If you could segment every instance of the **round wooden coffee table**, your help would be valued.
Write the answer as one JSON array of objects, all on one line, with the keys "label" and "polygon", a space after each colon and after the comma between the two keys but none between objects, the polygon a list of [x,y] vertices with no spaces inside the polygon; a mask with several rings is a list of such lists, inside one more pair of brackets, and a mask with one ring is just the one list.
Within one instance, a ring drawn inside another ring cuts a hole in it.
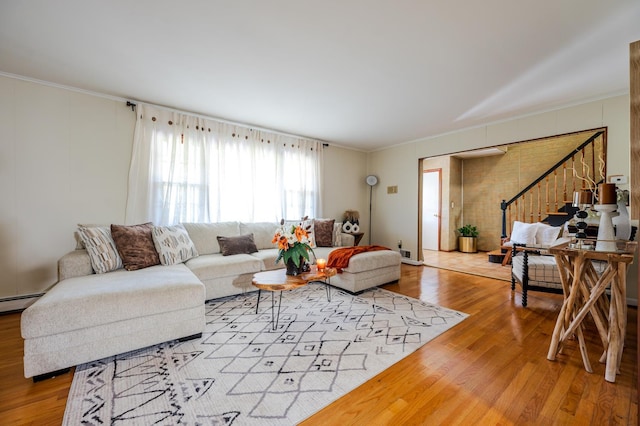
[{"label": "round wooden coffee table", "polygon": [[[319,282],[325,284],[327,299],[330,302],[330,287],[327,281],[332,276],[336,275],[337,271],[335,268],[326,268],[320,271],[313,265],[311,271],[295,276],[286,275],[286,268],[256,273],[253,277],[252,285],[258,288],[258,297],[256,305],[256,314],[258,313],[261,291],[264,290],[272,292],[272,330],[277,329],[282,297],[282,291],[289,290],[293,290],[306,285],[311,282]],[[278,290],[280,293],[277,308],[277,314],[275,314],[275,299],[274,294]]]}]

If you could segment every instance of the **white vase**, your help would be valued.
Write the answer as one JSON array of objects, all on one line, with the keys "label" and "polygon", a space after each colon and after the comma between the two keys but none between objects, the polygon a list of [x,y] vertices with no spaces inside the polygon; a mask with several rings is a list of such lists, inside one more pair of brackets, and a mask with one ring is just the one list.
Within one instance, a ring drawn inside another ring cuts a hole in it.
[{"label": "white vase", "polygon": [[610,251],[612,252],[617,250],[617,246],[615,240],[616,239],[612,221],[612,218],[618,214],[614,212],[618,209],[616,204],[597,204],[592,207],[597,211],[600,212],[600,220],[595,251]]}]

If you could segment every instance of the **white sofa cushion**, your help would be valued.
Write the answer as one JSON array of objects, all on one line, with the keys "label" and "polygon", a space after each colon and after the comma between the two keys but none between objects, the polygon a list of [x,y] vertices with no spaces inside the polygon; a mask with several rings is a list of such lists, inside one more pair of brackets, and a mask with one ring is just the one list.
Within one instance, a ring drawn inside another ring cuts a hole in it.
[{"label": "white sofa cushion", "polygon": [[217,240],[217,236],[229,237],[240,235],[239,228],[239,222],[232,222],[206,223],[183,223],[183,224],[195,246],[197,251],[201,255],[220,253],[220,248]]},{"label": "white sofa cushion", "polygon": [[158,265],[135,271],[118,270],[111,273],[70,278],[60,282],[53,287],[34,304],[25,310],[22,315],[22,337],[26,339],[49,335],[141,317],[198,306],[204,303],[204,286],[186,266],[180,264],[171,266]]},{"label": "white sofa cushion", "polygon": [[217,254],[203,255],[189,260],[185,264],[199,279],[204,280],[221,277],[233,276],[250,273],[258,272],[262,270],[262,260],[249,254],[240,254],[228,256],[224,256],[219,253]]},{"label": "white sofa cushion", "polygon": [[366,252],[355,255],[350,258],[348,267],[343,269],[343,271],[351,273],[356,273],[365,271],[369,271],[390,266],[398,266],[401,262],[401,256],[398,252],[390,250],[381,250],[375,251]]},{"label": "white sofa cushion", "polygon": [[257,258],[263,263],[263,270],[270,270],[277,269],[285,267],[284,262],[281,260],[277,265],[275,262],[279,252],[278,248],[272,248],[268,249],[263,249],[257,252],[250,255]]},{"label": "white sofa cushion", "polygon": [[276,248],[276,244],[272,242],[274,236],[279,224],[275,222],[268,222],[246,223],[241,222],[239,225],[239,230],[240,234],[253,234],[253,238],[258,250]]}]

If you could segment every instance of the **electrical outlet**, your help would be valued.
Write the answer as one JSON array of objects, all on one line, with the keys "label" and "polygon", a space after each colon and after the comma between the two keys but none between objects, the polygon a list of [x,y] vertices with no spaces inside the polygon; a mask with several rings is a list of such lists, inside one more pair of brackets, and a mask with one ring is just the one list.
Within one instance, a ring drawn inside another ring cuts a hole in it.
[{"label": "electrical outlet", "polygon": [[387,189],[387,194],[396,194],[398,193],[398,189],[397,185],[393,186],[388,186]]},{"label": "electrical outlet", "polygon": [[609,181],[610,183],[621,184],[626,184],[627,182],[627,177],[623,175],[611,175],[613,176],[609,176]]}]

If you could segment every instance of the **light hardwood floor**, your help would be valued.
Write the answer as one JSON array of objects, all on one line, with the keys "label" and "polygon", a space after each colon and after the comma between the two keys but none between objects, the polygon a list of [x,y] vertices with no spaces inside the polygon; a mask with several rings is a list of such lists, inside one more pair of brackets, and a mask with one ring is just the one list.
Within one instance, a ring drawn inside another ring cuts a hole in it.
[{"label": "light hardwood floor", "polygon": [[[471,314],[468,319],[425,345],[417,351],[305,421],[302,425],[394,425],[405,424],[520,425],[573,424],[577,425],[638,424],[637,378],[637,308],[629,308],[626,344],[620,373],[615,384],[604,381],[604,366],[597,362],[602,346],[591,322],[586,338],[594,374],[584,371],[576,342],[572,342],[554,363],[546,359],[551,334],[562,300],[561,296],[531,292],[528,307],[522,309],[519,291],[511,292],[508,282],[428,267],[403,265],[401,281],[383,288]],[[61,422],[72,377],[71,373],[35,384],[22,377],[22,341],[19,330],[19,314],[0,315],[0,342],[2,353],[0,364],[0,423],[10,425],[57,425]]]},{"label": "light hardwood floor", "polygon": [[445,251],[423,250],[423,263],[427,266],[439,268],[497,279],[507,281],[511,281],[511,264],[503,266],[501,263],[493,263],[489,262],[488,252],[464,253],[457,251]]}]

